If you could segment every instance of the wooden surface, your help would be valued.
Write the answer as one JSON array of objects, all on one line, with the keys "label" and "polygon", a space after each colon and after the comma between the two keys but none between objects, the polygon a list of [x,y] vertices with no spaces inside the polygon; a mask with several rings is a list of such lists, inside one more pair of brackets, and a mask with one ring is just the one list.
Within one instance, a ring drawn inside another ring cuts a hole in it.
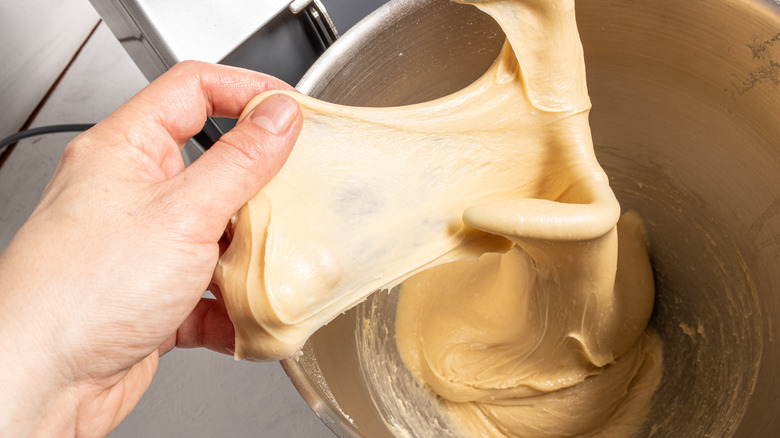
[{"label": "wooden surface", "polygon": [[21,1],[0,1],[0,8],[0,93],[0,103],[3,109],[0,119],[0,139],[19,130],[38,103],[44,96],[100,19],[87,0],[25,0]]}]

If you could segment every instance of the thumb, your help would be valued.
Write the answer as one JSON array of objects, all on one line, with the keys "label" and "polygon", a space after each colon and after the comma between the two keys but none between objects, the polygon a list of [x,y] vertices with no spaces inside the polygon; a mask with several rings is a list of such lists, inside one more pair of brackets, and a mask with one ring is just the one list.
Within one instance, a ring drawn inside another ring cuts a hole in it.
[{"label": "thumb", "polygon": [[263,100],[260,104],[189,167],[183,174],[183,183],[187,186],[184,191],[197,206],[198,210],[209,212],[209,218],[217,221],[215,232],[221,233],[227,220],[244,204],[276,175],[288,157],[301,130],[302,116],[297,102],[289,96],[282,94],[272,94]]}]

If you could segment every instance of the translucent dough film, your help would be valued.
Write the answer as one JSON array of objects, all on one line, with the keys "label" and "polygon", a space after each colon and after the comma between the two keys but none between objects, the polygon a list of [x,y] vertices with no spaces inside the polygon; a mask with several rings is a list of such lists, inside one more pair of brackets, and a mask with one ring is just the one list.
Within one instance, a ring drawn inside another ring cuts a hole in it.
[{"label": "translucent dough film", "polygon": [[[620,233],[617,226],[620,208],[595,157],[588,122],[589,103],[582,50],[577,31],[573,0],[467,0],[497,20],[508,38],[494,65],[472,85],[447,97],[421,104],[392,108],[357,108],[331,104],[295,93],[286,93],[298,101],[304,114],[303,130],[290,158],[278,175],[237,213],[232,224],[233,241],[214,272],[236,330],[236,358],[276,360],[297,352],[312,333],[378,289],[404,283],[399,308],[398,343],[406,364],[419,380],[452,404],[453,416],[466,429],[495,431],[495,436],[527,436],[523,416],[541,414],[528,407],[529,403],[589,391],[600,396],[582,398],[607,409],[575,418],[583,424],[561,423],[556,436],[591,433],[606,423],[618,428],[638,422],[660,377],[660,344],[643,330],[652,311],[653,283],[640,220],[629,214]],[[478,287],[464,288],[456,279],[465,274]],[[631,399],[632,420],[617,415]],[[258,96],[245,108],[248,112],[274,91]],[[624,396],[617,397],[602,388],[623,388]],[[555,412],[546,400],[538,409]],[[476,293],[491,298],[472,303]],[[448,333],[435,331],[435,326],[448,327]]]}]

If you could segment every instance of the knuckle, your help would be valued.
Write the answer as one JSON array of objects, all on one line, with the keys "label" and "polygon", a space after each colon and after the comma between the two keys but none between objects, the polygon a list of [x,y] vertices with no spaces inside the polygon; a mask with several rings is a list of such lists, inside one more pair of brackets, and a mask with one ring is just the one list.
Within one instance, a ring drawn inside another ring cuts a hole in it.
[{"label": "knuckle", "polygon": [[64,163],[68,163],[80,161],[85,156],[89,155],[92,145],[90,141],[85,138],[85,134],[81,134],[69,143],[65,148],[62,155],[61,160]]},{"label": "knuckle", "polygon": [[189,60],[185,60],[177,63],[170,69],[170,72],[174,74],[189,74],[198,70],[202,67],[204,63],[199,61]]},{"label": "knuckle", "polygon": [[264,161],[268,160],[271,156],[270,150],[267,144],[267,140],[261,132],[253,133],[246,129],[234,129],[223,135],[220,140],[228,149],[234,152],[235,158],[246,166],[253,166],[258,162]]},{"label": "knuckle", "polygon": [[200,80],[199,79],[208,64],[199,61],[185,60],[177,63],[166,72],[164,76],[168,76],[180,84],[191,84]]}]

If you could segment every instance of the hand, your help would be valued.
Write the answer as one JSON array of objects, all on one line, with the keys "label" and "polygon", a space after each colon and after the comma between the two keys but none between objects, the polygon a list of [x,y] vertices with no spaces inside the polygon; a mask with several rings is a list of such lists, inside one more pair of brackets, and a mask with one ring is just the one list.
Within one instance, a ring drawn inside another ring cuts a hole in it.
[{"label": "hand", "polygon": [[150,384],[160,356],[174,347],[204,346],[222,352],[232,351],[233,329],[221,301],[200,299],[208,286],[219,255],[219,241],[230,217],[280,169],[299,133],[302,120],[297,104],[287,96],[271,96],[185,171],[179,148],[202,128],[207,116],[237,117],[251,97],[270,89],[291,89],[288,85],[260,73],[190,61],[174,67],[103,121],[68,145],[53,177],[34,212],[0,258],[0,389],[0,430],[11,435],[105,436],[130,412]]}]

